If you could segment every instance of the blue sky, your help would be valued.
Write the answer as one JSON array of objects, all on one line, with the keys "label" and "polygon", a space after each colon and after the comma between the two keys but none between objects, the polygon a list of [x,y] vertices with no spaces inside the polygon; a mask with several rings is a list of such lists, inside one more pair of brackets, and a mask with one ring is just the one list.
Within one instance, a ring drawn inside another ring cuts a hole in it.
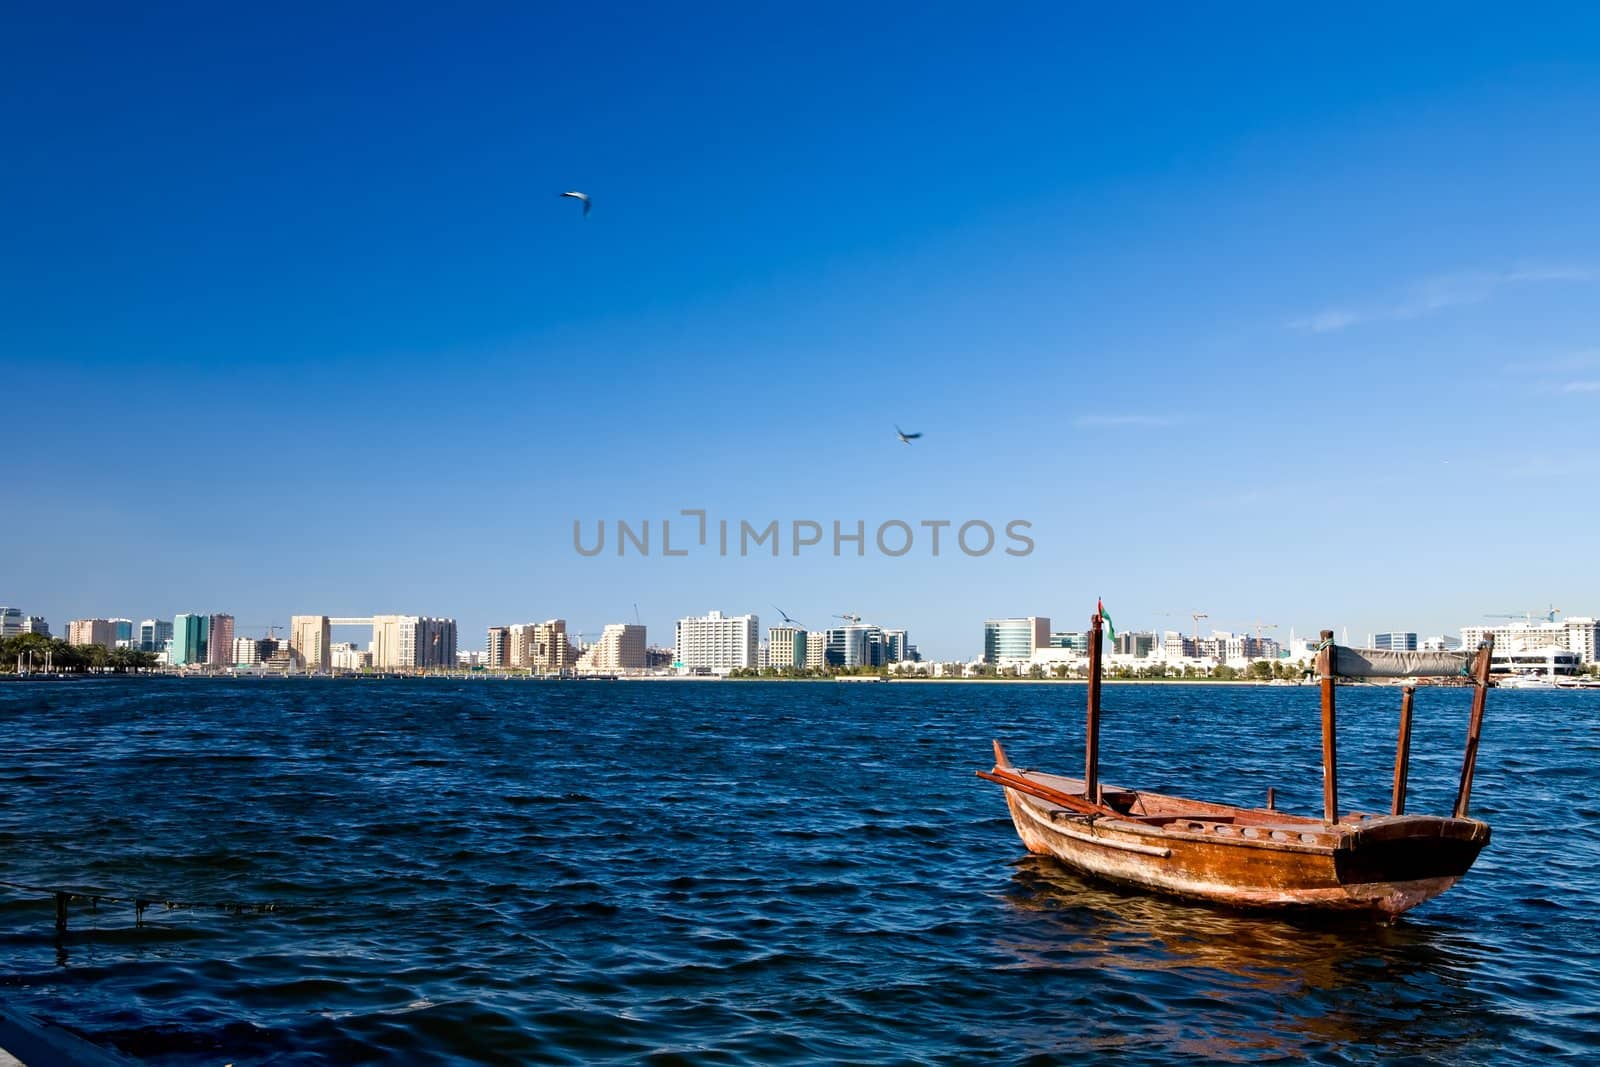
[{"label": "blue sky", "polygon": [[[453,614],[472,648],[486,625],[562,616],[586,631],[639,613],[661,642],[679,614],[784,610],[815,627],[843,611],[901,627],[936,656],[972,654],[987,615],[1041,613],[1075,626],[1103,594],[1122,626],[1176,626],[1196,609],[1223,627],[1453,630],[1484,615],[1546,606],[1600,613],[1593,431],[1600,398],[1599,15],[1580,6],[1512,10],[1459,4],[1327,13],[1251,4],[1120,13],[1090,6],[708,7],[694,12],[514,5],[457,12],[388,6],[269,9],[37,7],[12,11],[1,46],[0,391],[11,441],[0,600],[51,618],[230,610],[245,629],[303,612]],[[572,522],[662,520],[687,507],[734,521],[1031,521],[1032,555],[852,557],[579,557]],[[575,187],[595,198],[589,219],[556,193]],[[893,439],[894,424],[926,434],[911,448]]]}]

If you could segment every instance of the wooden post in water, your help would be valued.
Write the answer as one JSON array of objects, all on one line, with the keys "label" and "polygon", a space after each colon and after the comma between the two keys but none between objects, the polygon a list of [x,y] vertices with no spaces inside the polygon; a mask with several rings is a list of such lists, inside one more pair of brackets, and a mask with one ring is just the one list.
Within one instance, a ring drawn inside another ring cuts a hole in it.
[{"label": "wooden post in water", "polygon": [[1098,611],[1091,617],[1088,651],[1090,661],[1087,700],[1086,755],[1084,779],[1084,798],[1094,804],[1100,803],[1098,776],[1099,723],[1101,707],[1101,661],[1102,621]]},{"label": "wooden post in water", "polygon": [[1321,695],[1325,822],[1331,825],[1338,822],[1337,775],[1337,760],[1334,669],[1335,660],[1332,630],[1322,630],[1321,645],[1316,662],[1321,683]]},{"label": "wooden post in water", "polygon": [[1469,723],[1469,728],[1458,794],[1453,814],[1455,818],[1467,818],[1475,764],[1486,700],[1494,639],[1490,634],[1480,646],[1472,669],[1475,687]]},{"label": "wooden post in water", "polygon": [[63,933],[67,930],[68,914],[68,894],[57,891],[54,895],[55,903],[55,926],[58,933]]},{"label": "wooden post in water", "polygon": [[1409,762],[1409,753],[1412,724],[1413,700],[1415,692],[1415,686],[1405,686],[1402,691],[1402,698],[1391,810],[1391,814],[1397,816],[1404,814]]}]

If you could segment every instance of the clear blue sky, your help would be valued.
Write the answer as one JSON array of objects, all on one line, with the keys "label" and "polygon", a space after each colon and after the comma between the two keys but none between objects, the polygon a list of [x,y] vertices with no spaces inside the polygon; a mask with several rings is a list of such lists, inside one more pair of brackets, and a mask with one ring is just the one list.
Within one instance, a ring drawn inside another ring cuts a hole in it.
[{"label": "clear blue sky", "polygon": [[[1050,614],[1062,629],[1083,622],[1099,593],[1122,626],[1169,627],[1204,609],[1211,625],[1440,630],[1553,602],[1570,613],[1600,613],[1594,435],[1600,396],[1600,15],[1588,6],[1377,5],[1335,13],[1282,5],[1016,6],[921,5],[654,10],[587,5],[434,7],[14,6],[0,41],[0,389],[8,441],[0,600],[51,618],[229,610],[245,629],[301,612],[453,614],[472,648],[486,625],[564,616],[579,630],[641,614],[658,642],[679,614],[785,610],[815,627],[846,610],[908,629],[928,654],[971,655],[988,614]],[[732,520],[1028,519],[1038,548],[1029,557],[831,557],[579,558],[572,520],[660,519],[697,506]],[[894,424],[927,435],[910,448],[894,440]],[[589,191],[590,218],[558,192]]]}]

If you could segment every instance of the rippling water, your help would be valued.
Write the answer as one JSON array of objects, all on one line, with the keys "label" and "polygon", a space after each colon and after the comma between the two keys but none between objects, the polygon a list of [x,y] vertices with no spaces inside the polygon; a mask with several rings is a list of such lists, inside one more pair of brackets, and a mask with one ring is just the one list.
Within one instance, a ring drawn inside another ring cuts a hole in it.
[{"label": "rippling water", "polygon": [[[1600,1050],[1600,799],[1600,692],[1493,692],[1475,787],[1474,813],[1493,823],[1494,841],[1461,885],[1392,926],[1251,917],[1103,888],[1022,851],[997,788],[973,777],[999,736],[1018,763],[1075,773],[1082,761],[1081,686],[660,683],[94,681],[0,685],[0,879],[196,901],[275,901],[267,914],[155,909],[136,927],[131,907],[74,905],[68,934],[56,937],[50,901],[0,889],[0,1000],[154,1063],[674,1063],[1058,1061],[1103,1052],[1118,1063],[1311,1059],[1323,1062],[1536,1063]],[[1314,688],[1108,686],[1102,772],[1108,782],[1257,805],[1275,785],[1281,807],[1320,812],[1318,707]],[[1386,809],[1399,701],[1395,690],[1341,691],[1341,795],[1346,808]],[[1408,810],[1446,812],[1453,797],[1468,706],[1466,691],[1420,690]]]}]

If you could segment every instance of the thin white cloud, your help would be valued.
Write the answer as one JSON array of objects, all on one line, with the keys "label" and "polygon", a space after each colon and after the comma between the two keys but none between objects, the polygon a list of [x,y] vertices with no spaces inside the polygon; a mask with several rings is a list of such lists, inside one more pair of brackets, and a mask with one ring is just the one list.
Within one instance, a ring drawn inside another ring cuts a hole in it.
[{"label": "thin white cloud", "polygon": [[1568,382],[1560,387],[1561,392],[1570,394],[1600,392],[1600,380],[1581,380]]},{"label": "thin white cloud", "polygon": [[1330,309],[1317,314],[1300,319],[1292,320],[1289,324],[1292,328],[1321,333],[1342,329],[1365,320],[1357,312]]},{"label": "thin white cloud", "polygon": [[1415,319],[1452,307],[1482,302],[1498,291],[1509,286],[1557,282],[1582,283],[1600,281],[1600,269],[1583,266],[1525,266],[1497,272],[1459,272],[1425,279],[1412,285],[1401,299],[1360,308],[1330,308],[1314,314],[1290,320],[1287,325],[1293,329],[1319,333],[1339,330],[1365,323]]},{"label": "thin white cloud", "polygon": [[1178,420],[1167,416],[1147,414],[1082,414],[1074,417],[1073,422],[1077,427],[1090,428],[1132,427],[1138,426],[1149,427],[1171,426]]}]

